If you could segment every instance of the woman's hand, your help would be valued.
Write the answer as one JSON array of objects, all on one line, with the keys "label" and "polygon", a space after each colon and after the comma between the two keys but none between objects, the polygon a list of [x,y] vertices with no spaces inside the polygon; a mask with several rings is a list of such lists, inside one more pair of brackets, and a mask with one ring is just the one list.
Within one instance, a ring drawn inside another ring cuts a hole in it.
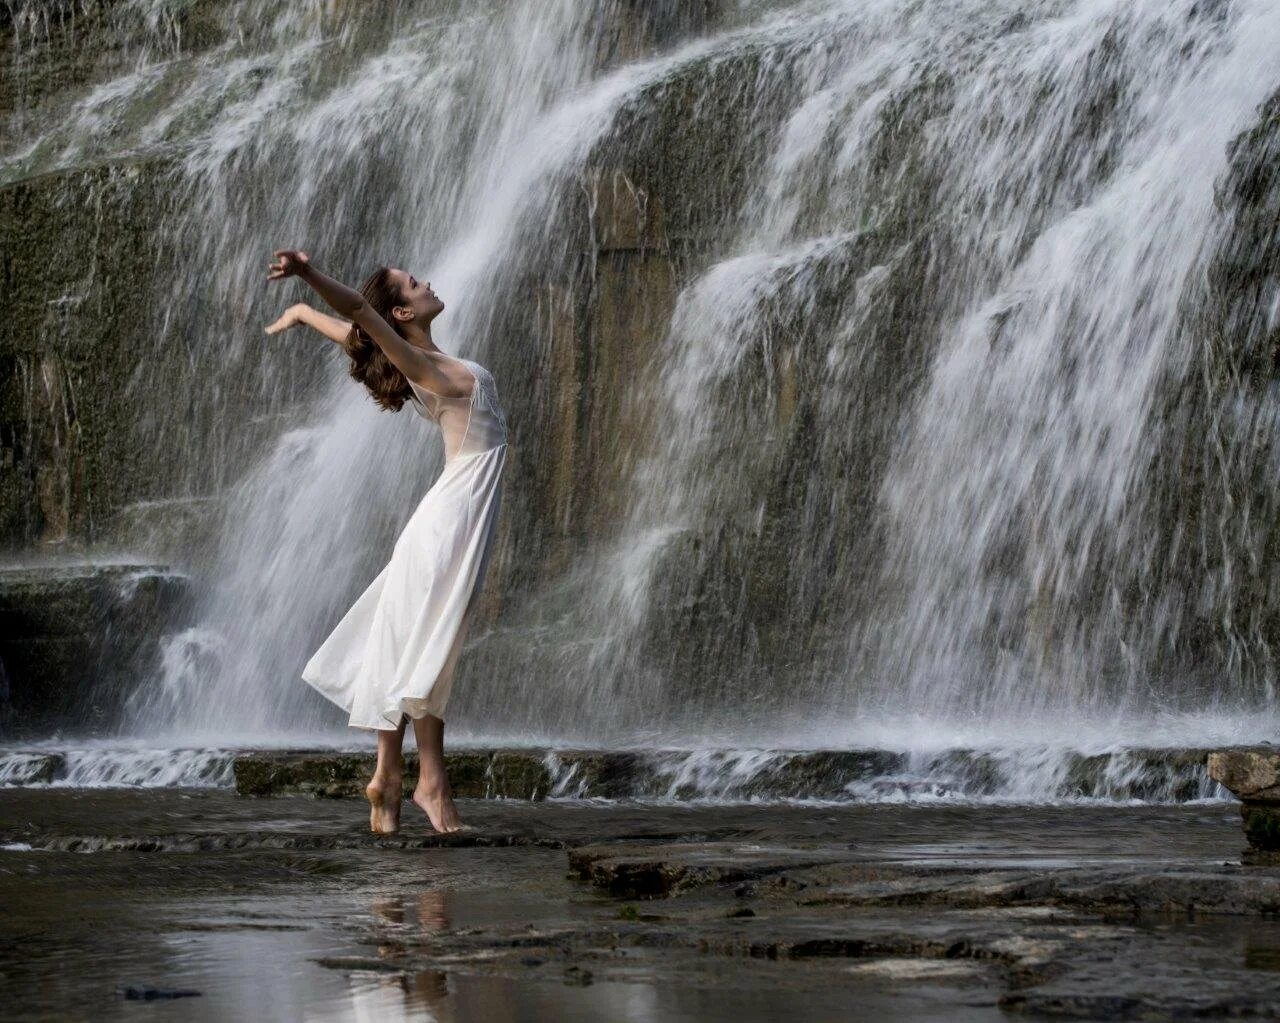
[{"label": "woman's hand", "polygon": [[267,276],[267,280],[275,280],[300,275],[309,264],[309,257],[303,250],[278,250],[274,253],[276,260],[270,264]]},{"label": "woman's hand", "polygon": [[304,303],[296,303],[285,310],[279,318],[265,328],[265,333],[270,334],[278,333],[299,324],[304,323],[303,314],[309,307]]},{"label": "woman's hand", "polygon": [[274,322],[265,328],[265,333],[270,334],[278,333],[296,325],[304,325],[314,329],[335,343],[342,344],[349,336],[352,326],[351,322],[327,315],[305,303],[296,303],[291,306]]}]

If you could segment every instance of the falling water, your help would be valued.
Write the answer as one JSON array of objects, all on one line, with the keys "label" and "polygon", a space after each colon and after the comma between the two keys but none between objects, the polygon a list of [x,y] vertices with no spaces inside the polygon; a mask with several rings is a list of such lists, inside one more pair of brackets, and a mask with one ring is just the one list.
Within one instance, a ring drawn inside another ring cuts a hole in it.
[{"label": "falling water", "polygon": [[[1271,698],[1272,670],[1226,673],[1210,679],[1171,658],[1196,612],[1194,591],[1171,582],[1167,559],[1188,557],[1186,541],[1159,543],[1158,479],[1177,471],[1167,460],[1165,396],[1198,369],[1194,316],[1207,305],[1206,269],[1231,222],[1214,206],[1214,184],[1227,170],[1229,144],[1276,84],[1273,46],[1280,41],[1280,20],[1264,6],[1237,5],[1225,19],[1174,5],[1127,5],[1102,22],[1089,9],[1018,44],[1014,69],[1003,60],[983,89],[958,90],[948,122],[999,124],[1000,138],[960,139],[945,129],[934,142],[956,172],[940,178],[942,203],[977,212],[966,218],[960,246],[986,274],[943,326],[928,380],[880,491],[890,538],[885,574],[898,589],[888,614],[873,623],[887,643],[877,654],[908,706],[1018,718],[1087,711],[1141,713],[1156,699],[1190,705]],[[1101,137],[1091,150],[1063,152],[1083,97]],[[1034,123],[1007,101],[1033,86],[1040,101]],[[1055,177],[1036,175],[1049,156]],[[1104,88],[1115,112],[1100,109]]]},{"label": "falling water", "polygon": [[[264,338],[259,328],[303,292],[261,280],[271,248],[296,245],[352,284],[381,260],[428,278],[447,303],[437,341],[493,368],[513,430],[513,476],[483,620],[471,637],[454,700],[456,728],[476,739],[538,742],[937,746],[1063,740],[1062,724],[1115,741],[1230,742],[1270,731],[1280,597],[1269,584],[1277,399],[1266,347],[1280,308],[1265,213],[1277,190],[1258,174],[1280,139],[1280,19],[1266,0],[1114,0],[654,3],[644,19],[630,3],[402,4],[391,13],[243,0],[220,11],[217,47],[191,58],[162,4],[133,0],[116,16],[141,20],[133,63],[45,130],[27,132],[0,155],[6,178],[125,153],[171,161],[157,245],[172,260],[152,301],[152,360],[142,360],[129,393],[172,495],[217,495],[225,511],[216,542],[190,566],[207,582],[196,618],[168,636],[164,669],[129,709],[137,735],[244,742],[344,733],[340,714],[299,681],[297,670],[378,568],[440,464],[439,444],[419,423],[378,413],[324,342],[294,334]],[[199,368],[205,385],[191,398],[166,393],[164,367],[175,357]],[[618,215],[638,218],[641,241],[618,244],[600,232]]]},{"label": "falling water", "polygon": [[[1193,534],[1222,491],[1251,490],[1256,515],[1268,515],[1267,464],[1230,466],[1211,449],[1252,444],[1209,403],[1254,402],[1249,432],[1275,421],[1274,392],[1219,394],[1200,355],[1225,300],[1213,292],[1212,269],[1240,218],[1225,185],[1256,157],[1236,137],[1277,127],[1261,108],[1280,83],[1273,51],[1280,23],[1266,4],[1081,3],[1028,6],[881,3],[797,8],[794,19],[724,38],[700,70],[704,80],[735,79],[742,97],[735,145],[752,156],[748,183],[707,257],[680,292],[661,351],[660,443],[632,474],[630,513],[609,557],[584,559],[573,579],[600,603],[569,610],[570,633],[594,638],[587,674],[556,660],[557,686],[520,719],[525,727],[557,719],[567,688],[591,729],[692,727],[693,736],[784,735],[798,744],[951,736],[958,742],[1063,737],[1061,714],[1081,731],[1197,738],[1269,734],[1273,668],[1256,589],[1269,535],[1225,517]],[[1266,295],[1272,319],[1229,340],[1245,353],[1276,324],[1275,274]],[[1188,449],[1216,467],[1197,492],[1186,480]],[[1254,603],[1240,610],[1242,574]]]}]

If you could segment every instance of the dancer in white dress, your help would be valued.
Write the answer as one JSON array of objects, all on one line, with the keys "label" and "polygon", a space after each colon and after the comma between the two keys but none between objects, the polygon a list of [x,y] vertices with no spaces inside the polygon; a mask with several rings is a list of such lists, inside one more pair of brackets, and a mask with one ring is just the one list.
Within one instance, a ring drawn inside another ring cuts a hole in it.
[{"label": "dancer in white dress", "polygon": [[407,721],[412,718],[420,755],[420,775],[413,798],[438,831],[460,829],[443,762],[443,720],[456,665],[488,566],[498,520],[507,450],[507,428],[491,373],[478,363],[445,355],[430,339],[430,323],[445,307],[428,284],[401,270],[382,267],[356,292],[319,272],[302,251],[280,250],[267,279],[296,276],[311,286],[332,308],[351,317],[350,323],[298,303],[266,329],[272,334],[298,323],[311,325],[345,348],[352,361],[351,372],[384,408],[398,409],[407,401],[441,428],[445,449],[445,467],[406,524],[385,567],[358,598],[303,669],[301,678],[349,713],[350,726],[378,731],[378,762],[366,792],[371,804],[370,827],[377,834],[398,831],[402,789],[401,749]]}]

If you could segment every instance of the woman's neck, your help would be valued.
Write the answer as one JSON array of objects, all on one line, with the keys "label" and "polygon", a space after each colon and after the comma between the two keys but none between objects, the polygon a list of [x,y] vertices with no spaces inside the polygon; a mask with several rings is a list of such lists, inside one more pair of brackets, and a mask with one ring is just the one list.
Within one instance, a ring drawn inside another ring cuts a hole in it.
[{"label": "woman's neck", "polygon": [[441,352],[432,339],[429,321],[424,327],[413,323],[407,324],[404,329],[404,337],[412,345],[426,351]]}]

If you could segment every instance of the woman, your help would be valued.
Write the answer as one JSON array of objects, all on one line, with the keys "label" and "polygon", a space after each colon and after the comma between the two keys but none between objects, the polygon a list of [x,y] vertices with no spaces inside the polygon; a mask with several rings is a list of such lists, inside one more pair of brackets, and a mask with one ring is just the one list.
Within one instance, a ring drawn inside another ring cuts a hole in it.
[{"label": "woman", "polygon": [[444,468],[403,529],[387,565],[361,595],[303,669],[303,679],[350,714],[349,726],[378,730],[377,766],[367,789],[371,831],[386,835],[398,831],[402,792],[401,752],[407,720],[412,717],[420,756],[420,775],[412,797],[437,831],[450,832],[463,828],[451,796],[443,758],[443,717],[462,643],[484,578],[498,520],[508,435],[492,375],[478,363],[445,355],[431,340],[431,322],[445,307],[428,283],[400,269],[380,267],[357,292],[321,273],[300,250],[278,250],[267,280],[297,276],[349,323],[299,303],[266,329],[271,334],[303,322],[342,346],[351,360],[350,372],[385,410],[398,411],[406,401],[441,427],[445,448]]}]

